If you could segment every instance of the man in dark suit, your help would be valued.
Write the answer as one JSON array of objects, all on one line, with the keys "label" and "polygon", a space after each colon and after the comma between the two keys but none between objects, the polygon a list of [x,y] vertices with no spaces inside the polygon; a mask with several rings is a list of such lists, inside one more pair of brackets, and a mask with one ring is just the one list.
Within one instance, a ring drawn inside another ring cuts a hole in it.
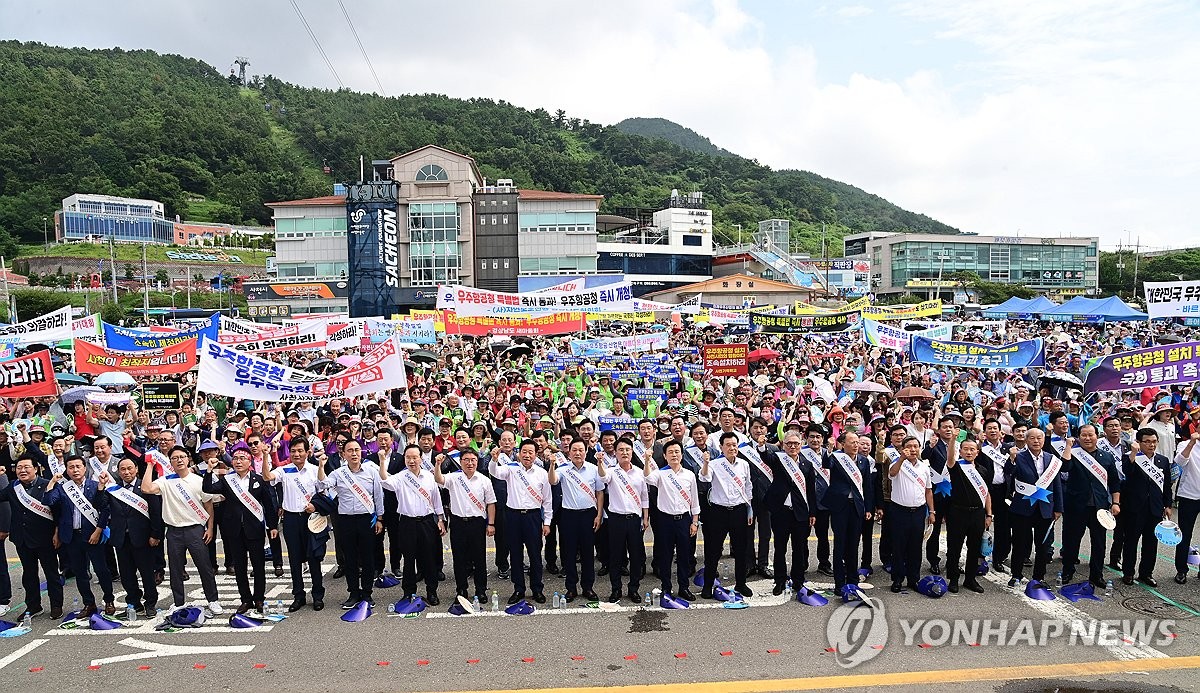
[{"label": "man in dark suit", "polygon": [[825,454],[826,433],[820,425],[810,423],[805,432],[805,444],[801,449],[801,455],[808,459],[814,470],[814,479],[815,485],[812,499],[815,504],[810,508],[815,518],[813,528],[816,534],[818,571],[829,576],[833,575],[830,560],[829,530],[830,524],[830,511],[823,503],[829,484],[830,472],[824,462]]},{"label": "man in dark suit", "polygon": [[56,502],[61,490],[48,487],[48,481],[38,476],[36,462],[31,456],[23,455],[17,460],[15,467],[16,485],[9,482],[5,468],[0,467],[0,503],[8,504],[11,509],[11,520],[7,537],[15,547],[22,564],[22,582],[25,592],[26,609],[33,618],[44,613],[41,600],[39,566],[46,579],[51,619],[61,619],[63,615],[63,588],[58,579],[59,570],[56,550],[60,547],[52,507]]},{"label": "man in dark suit", "polygon": [[[816,507],[813,501],[815,492],[814,470],[809,460],[801,454],[802,441],[799,433],[793,431],[784,436],[783,449],[764,458],[770,466],[774,476],[765,496],[765,504],[770,514],[770,522],[775,541],[774,556],[774,595],[782,594],[789,576],[794,590],[799,590],[804,585],[808,561],[808,538],[816,517],[810,509]],[[790,541],[792,546],[790,572],[787,560],[787,549]]]},{"label": "man in dark suit", "polygon": [[[1123,499],[1128,507],[1124,507],[1125,527],[1122,583],[1133,585],[1136,567],[1137,581],[1155,588],[1158,582],[1153,578],[1158,542],[1154,533],[1156,525],[1163,519],[1170,519],[1172,502],[1170,462],[1165,456],[1157,454],[1158,433],[1149,427],[1139,429],[1136,435],[1137,447],[1125,464],[1125,479],[1121,489]],[[1141,562],[1137,563],[1139,538],[1141,542]]]},{"label": "man in dark suit", "polygon": [[112,576],[107,559],[105,531],[109,523],[109,499],[95,480],[87,478],[88,470],[86,462],[80,456],[66,457],[66,480],[55,474],[49,485],[60,484],[60,493],[52,505],[58,526],[57,536],[61,545],[65,546],[67,555],[84,607],[78,617],[85,618],[95,614],[98,610],[89,575],[93,572],[101,589],[107,615],[115,615],[115,609]]},{"label": "man in dark suit", "polygon": [[948,415],[943,417],[938,421],[937,437],[931,440],[922,453],[922,458],[928,462],[930,468],[931,480],[934,486],[934,510],[935,519],[932,532],[926,543],[926,557],[930,565],[931,572],[936,575],[941,574],[940,547],[940,535],[944,519],[949,516],[950,504],[950,497],[948,489],[944,483],[939,489],[939,483],[949,480],[947,468],[949,442],[957,438],[957,427],[954,420]]},{"label": "man in dark suit", "polygon": [[1115,460],[1108,451],[1099,447],[1097,426],[1083,423],[1079,431],[1078,447],[1071,447],[1072,440],[1068,438],[1064,453],[1065,465],[1063,535],[1063,584],[1071,584],[1082,538],[1085,530],[1090,534],[1091,542],[1089,569],[1089,579],[1095,587],[1104,588],[1103,571],[1106,531],[1095,516],[1099,509],[1110,509],[1115,516],[1121,513],[1121,484]]},{"label": "man in dark suit", "polygon": [[143,494],[140,490],[137,464],[130,458],[119,461],[117,482],[113,483],[106,473],[100,478],[109,497],[110,533],[109,543],[116,551],[121,584],[126,591],[126,601],[138,610],[144,610],[146,618],[154,618],[158,596],[155,578],[156,560],[165,531],[162,515],[162,497]]},{"label": "man in dark suit", "polygon": [[[390,556],[390,572],[398,577],[401,573],[402,552],[396,494],[384,490],[384,511],[381,518],[385,532],[388,538],[388,549]],[[394,450],[392,433],[390,429],[381,429],[375,434],[379,445],[379,451],[368,456],[367,461],[375,463],[390,476],[399,474],[405,467],[403,454]],[[384,544],[383,534],[375,535],[375,577],[382,575],[385,569]]]},{"label": "man in dark suit", "polygon": [[[767,426],[766,421],[760,417],[753,417],[750,426],[750,441],[740,444],[741,454],[749,461],[752,481],[752,508],[755,518],[756,528],[751,529],[747,546],[750,556],[750,571],[769,579],[774,578],[773,572],[769,565],[769,547],[773,522],[766,506],[766,496],[774,480],[774,473],[767,458],[774,458],[777,447],[766,442]],[[757,546],[755,541],[757,533]]]},{"label": "man in dark suit", "polygon": [[830,474],[829,485],[824,497],[824,504],[829,509],[834,538],[832,570],[835,584],[835,590],[840,591],[846,584],[858,584],[857,558],[863,523],[873,512],[874,504],[871,476],[873,465],[866,457],[858,454],[858,435],[845,430],[839,437],[840,450],[835,450],[826,457],[824,463]]},{"label": "man in dark suit", "polygon": [[1034,562],[1033,579],[1044,584],[1046,569],[1051,557],[1052,547],[1049,541],[1049,530],[1063,512],[1063,497],[1060,460],[1044,450],[1045,434],[1040,430],[1031,428],[1026,436],[1026,449],[1017,453],[1014,447],[1006,467],[1006,476],[1013,480],[1015,490],[1010,516],[1013,533],[1012,577],[1008,583],[1010,587],[1018,585],[1023,576],[1024,564],[1032,549],[1036,548]]},{"label": "man in dark suit", "polygon": [[[225,509],[219,520],[226,553],[231,555],[241,602],[237,612],[243,614],[253,609],[262,614],[265,595],[265,560],[264,541],[269,530],[271,538],[277,537],[278,513],[273,494],[266,481],[258,474],[251,471],[251,454],[247,448],[236,448],[231,455],[233,473],[223,465],[218,465],[204,477],[203,492],[225,496]],[[254,583],[251,591],[247,569],[248,560],[254,571]]]}]

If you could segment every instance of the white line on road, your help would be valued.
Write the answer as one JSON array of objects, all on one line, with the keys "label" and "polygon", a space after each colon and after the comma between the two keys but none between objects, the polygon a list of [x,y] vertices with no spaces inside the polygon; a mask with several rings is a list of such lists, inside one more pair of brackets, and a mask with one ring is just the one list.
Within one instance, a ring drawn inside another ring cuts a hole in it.
[{"label": "white line on road", "polygon": [[41,646],[49,641],[48,639],[37,639],[31,641],[14,652],[0,659],[0,671],[17,660]]},{"label": "white line on road", "polygon": [[161,644],[138,640],[134,638],[127,638],[117,643],[128,646],[141,649],[146,651],[92,660],[91,665],[95,666],[126,661],[173,656],[205,654],[236,653],[242,654],[249,653],[254,649],[255,645],[217,646],[186,646]]}]

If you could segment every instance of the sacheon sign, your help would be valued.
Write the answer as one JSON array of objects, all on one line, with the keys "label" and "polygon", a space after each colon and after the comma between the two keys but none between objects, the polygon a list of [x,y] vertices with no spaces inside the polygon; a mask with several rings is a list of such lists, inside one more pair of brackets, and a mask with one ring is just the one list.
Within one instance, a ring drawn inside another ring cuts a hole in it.
[{"label": "sacheon sign", "polygon": [[394,290],[399,288],[398,201],[398,185],[393,181],[356,184],[349,186],[347,192],[347,212],[350,314],[352,318],[391,314],[395,303]]}]

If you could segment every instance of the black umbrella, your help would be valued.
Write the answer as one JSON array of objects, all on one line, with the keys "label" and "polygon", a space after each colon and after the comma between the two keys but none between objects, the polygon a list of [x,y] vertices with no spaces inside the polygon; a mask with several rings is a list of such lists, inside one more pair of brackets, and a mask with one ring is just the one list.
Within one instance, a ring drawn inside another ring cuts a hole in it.
[{"label": "black umbrella", "polygon": [[530,356],[533,354],[531,347],[523,344],[518,344],[508,347],[501,356],[509,358],[518,358],[522,356]]},{"label": "black umbrella", "polygon": [[1076,376],[1064,371],[1048,371],[1041,376],[1038,384],[1042,386],[1046,385],[1057,386],[1067,389],[1075,389],[1082,390],[1084,386],[1082,381]]},{"label": "black umbrella", "polygon": [[438,356],[429,350],[420,349],[415,351],[410,354],[410,360],[415,361],[435,362],[438,360]]}]

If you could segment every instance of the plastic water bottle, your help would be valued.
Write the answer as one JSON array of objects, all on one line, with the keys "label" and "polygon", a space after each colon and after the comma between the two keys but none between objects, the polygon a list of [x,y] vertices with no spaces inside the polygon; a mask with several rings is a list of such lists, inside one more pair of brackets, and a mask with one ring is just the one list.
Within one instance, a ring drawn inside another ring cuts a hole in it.
[{"label": "plastic water bottle", "polygon": [[494,589],[491,594],[491,610],[494,612],[498,612],[500,609],[499,604],[499,600],[497,592]]},{"label": "plastic water bottle", "polygon": [[72,604],[72,612],[74,612],[77,618],[80,611],[80,601],[79,597],[74,597]]},{"label": "plastic water bottle", "polygon": [[553,595],[552,602],[552,608],[557,609],[561,608],[562,603],[559,591],[555,591]]},{"label": "plastic water bottle", "polygon": [[283,604],[281,599],[277,599],[275,604],[275,608],[274,613],[280,615],[284,614]]},{"label": "plastic water bottle", "polygon": [[648,608],[652,605],[650,592],[646,592],[644,597],[643,606]]},{"label": "plastic water bottle", "polygon": [[133,604],[127,604],[126,611],[126,619],[127,623],[133,623],[137,621],[137,611]]},{"label": "plastic water bottle", "polygon": [[473,613],[481,613],[481,605],[478,594],[473,597],[472,603]]},{"label": "plastic water bottle", "polygon": [[20,623],[21,627],[26,628],[31,628],[31,616],[29,611],[25,611],[23,615]]},{"label": "plastic water bottle", "polygon": [[791,579],[788,579],[785,588],[784,593],[786,597],[790,598],[793,593],[793,583]]},{"label": "plastic water bottle", "polygon": [[1057,574],[1056,579],[1056,587],[1062,587],[1063,583],[1062,573],[1060,570]]},{"label": "plastic water bottle", "polygon": [[1113,597],[1113,581],[1110,579],[1106,581],[1105,591],[1104,593],[1105,597]]},{"label": "plastic water bottle", "polygon": [[396,611],[396,606],[395,602],[388,602],[387,609],[388,614],[394,614]]}]

